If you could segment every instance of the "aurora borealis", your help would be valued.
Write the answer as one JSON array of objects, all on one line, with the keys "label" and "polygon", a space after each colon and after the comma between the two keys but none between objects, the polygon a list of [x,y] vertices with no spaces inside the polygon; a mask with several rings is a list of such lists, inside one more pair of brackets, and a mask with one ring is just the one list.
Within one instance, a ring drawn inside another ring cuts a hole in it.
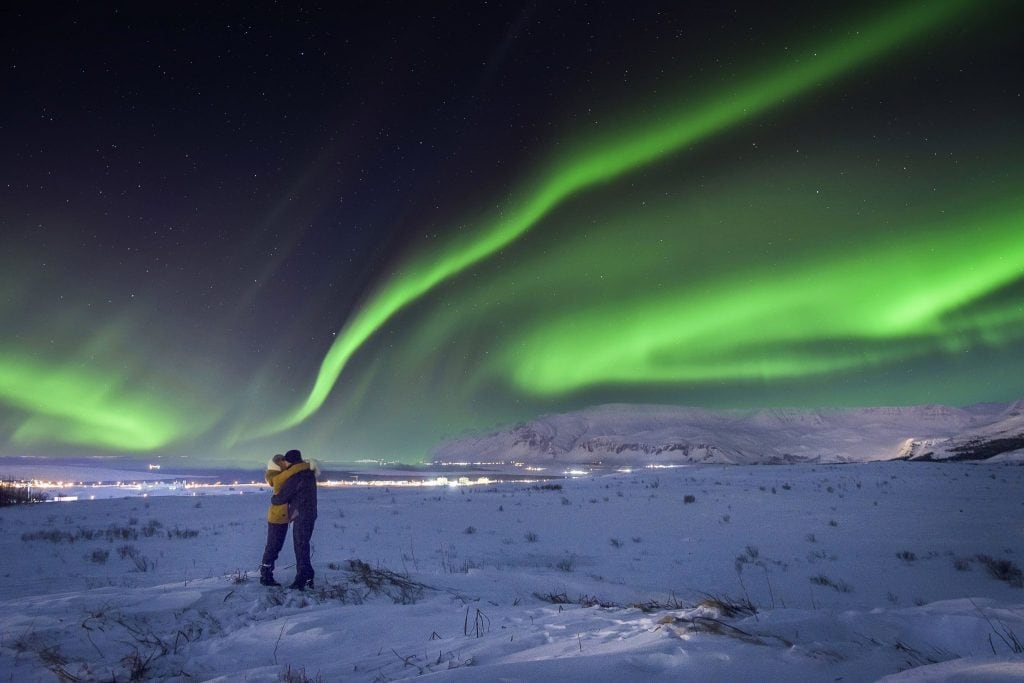
[{"label": "aurora borealis", "polygon": [[164,453],[218,461],[248,461],[293,444],[328,460],[421,459],[444,436],[603,402],[658,402],[712,407],[869,405],[1003,401],[1024,397],[1024,263],[1020,55],[1012,3],[943,1],[833,7],[739,5],[697,9],[666,5],[451,8],[423,16],[404,6],[309,12],[295,8],[185,15],[74,10],[53,23],[22,13],[11,27],[7,87],[25,106],[5,116],[0,305],[0,454]]}]

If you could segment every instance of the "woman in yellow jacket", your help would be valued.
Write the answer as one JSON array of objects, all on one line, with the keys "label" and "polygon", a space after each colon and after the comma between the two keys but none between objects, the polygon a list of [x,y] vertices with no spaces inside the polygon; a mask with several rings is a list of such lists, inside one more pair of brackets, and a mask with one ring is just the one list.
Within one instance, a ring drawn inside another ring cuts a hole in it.
[{"label": "woman in yellow jacket", "polygon": [[[287,505],[275,505],[271,504],[268,510],[268,531],[266,544],[261,565],[260,584],[266,586],[281,586],[273,577],[274,566],[286,539],[290,517]],[[302,462],[295,464],[288,463],[281,454],[277,454],[268,462],[265,478],[268,484],[272,485],[274,495],[279,493],[282,485],[292,476],[297,473],[315,467],[309,462]]]}]

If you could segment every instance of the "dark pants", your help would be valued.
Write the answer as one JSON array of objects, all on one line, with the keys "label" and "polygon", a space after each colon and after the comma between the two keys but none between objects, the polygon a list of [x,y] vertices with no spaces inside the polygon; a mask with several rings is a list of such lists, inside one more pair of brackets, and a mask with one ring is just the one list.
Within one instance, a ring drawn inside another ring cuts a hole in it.
[{"label": "dark pants", "polygon": [[288,529],[288,523],[281,524],[268,523],[268,529],[267,540],[263,556],[262,563],[263,567],[272,572],[276,561],[283,546],[285,541]]},{"label": "dark pants", "polygon": [[293,522],[293,542],[296,559],[296,578],[311,581],[314,577],[314,571],[311,564],[310,553],[310,542],[316,519],[306,519],[300,517]]}]

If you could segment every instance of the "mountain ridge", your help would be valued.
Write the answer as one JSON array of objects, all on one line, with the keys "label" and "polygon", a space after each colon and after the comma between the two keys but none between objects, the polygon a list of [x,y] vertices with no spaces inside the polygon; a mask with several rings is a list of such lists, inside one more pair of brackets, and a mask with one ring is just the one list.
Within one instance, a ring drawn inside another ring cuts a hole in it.
[{"label": "mountain ridge", "polygon": [[699,464],[847,463],[897,459],[935,461],[974,460],[1024,462],[1024,399],[1006,403],[984,403],[960,408],[938,404],[819,409],[775,408],[713,410],[696,407],[646,404],[604,404],[562,414],[548,414],[485,434],[473,435],[441,443],[432,453],[433,462],[522,462],[526,464],[576,464],[599,463],[621,466],[651,464]]}]

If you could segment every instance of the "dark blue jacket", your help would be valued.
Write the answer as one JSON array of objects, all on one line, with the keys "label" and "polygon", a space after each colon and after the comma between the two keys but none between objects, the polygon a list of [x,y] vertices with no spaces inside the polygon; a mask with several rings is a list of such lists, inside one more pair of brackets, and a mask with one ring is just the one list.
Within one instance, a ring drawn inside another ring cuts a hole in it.
[{"label": "dark blue jacket", "polygon": [[305,470],[294,475],[287,479],[281,487],[279,493],[273,496],[271,500],[273,505],[288,504],[291,519],[315,520],[317,516],[317,486],[315,474],[310,470]]}]

